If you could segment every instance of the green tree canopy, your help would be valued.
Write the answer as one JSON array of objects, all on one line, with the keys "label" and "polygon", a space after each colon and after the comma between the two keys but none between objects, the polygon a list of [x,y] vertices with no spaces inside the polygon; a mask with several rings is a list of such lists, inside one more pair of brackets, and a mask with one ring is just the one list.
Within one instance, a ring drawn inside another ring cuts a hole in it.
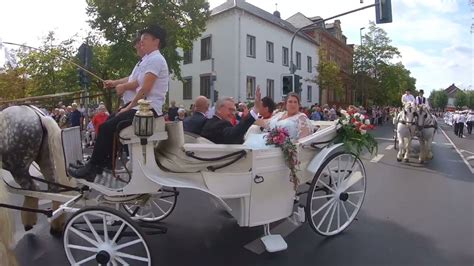
[{"label": "green tree canopy", "polygon": [[[333,61],[327,60],[326,51],[320,48],[319,53],[319,63],[317,67],[318,73],[317,77],[316,82],[319,86],[320,90],[320,94],[323,90],[327,90],[331,89],[335,91],[336,95],[342,95],[343,86],[342,79],[340,75],[341,70],[337,64]],[[321,94],[319,98],[321,99]]]},{"label": "green tree canopy", "polygon": [[468,104],[467,105],[470,109],[474,109],[474,91],[471,90],[466,92],[468,100]]},{"label": "green tree canopy", "polygon": [[397,48],[391,45],[391,41],[386,32],[382,29],[377,27],[375,23],[371,22],[369,30],[362,38],[362,44],[354,50],[354,79],[357,92],[363,104],[390,105],[400,105],[400,98],[406,88],[414,89],[416,81],[402,63],[392,63],[395,58],[400,57],[400,53]]},{"label": "green tree canopy", "polygon": [[200,36],[205,27],[210,14],[208,1],[204,0],[182,1],[174,1],[152,0],[148,1],[134,0],[87,0],[87,14],[92,17],[89,23],[93,29],[100,30],[111,44],[110,59],[120,74],[128,75],[136,62],[134,49],[132,49],[131,41],[140,30],[151,24],[158,24],[167,30],[167,47],[161,51],[164,55],[171,70],[180,79],[180,71],[179,62],[183,59],[177,52],[177,46],[186,49],[191,48],[194,40]]},{"label": "green tree canopy", "polygon": [[464,91],[459,90],[456,94],[455,97],[454,105],[458,108],[462,108],[468,105],[469,104],[467,95],[466,94]]},{"label": "green tree canopy", "polygon": [[438,90],[436,90],[432,91],[429,97],[429,102],[431,103],[432,107],[437,108],[443,110],[445,109],[448,103],[448,96],[444,90],[442,89]]}]

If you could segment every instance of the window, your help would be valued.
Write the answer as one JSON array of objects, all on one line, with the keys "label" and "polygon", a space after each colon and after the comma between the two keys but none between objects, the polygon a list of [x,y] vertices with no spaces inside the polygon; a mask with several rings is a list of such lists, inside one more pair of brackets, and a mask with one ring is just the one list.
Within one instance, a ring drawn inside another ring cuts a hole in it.
[{"label": "window", "polygon": [[283,66],[288,66],[289,64],[289,51],[287,47],[283,47],[282,50],[282,62]]},{"label": "window", "polygon": [[267,85],[266,92],[266,96],[272,99],[274,99],[274,80],[270,79],[267,79]]},{"label": "window", "polygon": [[212,55],[212,40],[210,36],[202,39],[201,40],[201,60],[207,60],[211,59]]},{"label": "window", "polygon": [[186,100],[192,99],[192,77],[187,77],[183,78],[183,99]]},{"label": "window", "polygon": [[208,98],[210,98],[211,82],[211,80],[210,75],[200,76],[200,95],[204,96]]},{"label": "window", "polygon": [[255,86],[256,84],[255,77],[247,76],[246,92],[247,98],[248,99],[254,99],[255,93]]},{"label": "window", "polygon": [[296,52],[296,69],[301,70],[301,54],[300,52]]},{"label": "window", "polygon": [[312,67],[313,69],[312,63],[312,59],[309,55],[307,58],[307,69],[308,73],[312,73]]},{"label": "window", "polygon": [[189,50],[185,50],[184,52],[183,59],[183,64],[188,64],[192,63],[193,52],[193,48],[192,46]]},{"label": "window", "polygon": [[274,44],[272,42],[268,42],[267,40],[266,45],[266,58],[267,62],[274,62]]},{"label": "window", "polygon": [[254,36],[248,35],[247,36],[247,56],[249,57],[256,58],[256,38]]},{"label": "window", "polygon": [[307,86],[307,100],[308,102],[312,102],[312,86]]}]

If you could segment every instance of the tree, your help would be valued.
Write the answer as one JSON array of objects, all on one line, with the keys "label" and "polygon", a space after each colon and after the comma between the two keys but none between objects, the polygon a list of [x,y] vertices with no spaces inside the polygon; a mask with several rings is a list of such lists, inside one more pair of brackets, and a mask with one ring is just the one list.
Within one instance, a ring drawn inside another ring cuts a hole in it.
[{"label": "tree", "polygon": [[468,101],[467,105],[471,110],[474,109],[474,91],[471,90],[466,92]]},{"label": "tree", "polygon": [[354,50],[354,77],[357,93],[361,98],[362,103],[366,105],[370,103],[381,105],[387,104],[396,105],[400,105],[400,98],[406,88],[415,89],[416,80],[410,76],[411,73],[400,63],[392,64],[393,58],[400,57],[400,53],[397,48],[391,45],[391,41],[387,34],[383,29],[379,28],[372,22],[370,22],[369,32],[364,35],[362,39],[362,44]]},{"label": "tree", "polygon": [[327,60],[326,51],[320,48],[319,53],[319,63],[317,67],[318,73],[317,77],[316,82],[319,86],[320,90],[320,96],[319,98],[322,104],[322,93],[325,89],[327,91],[331,90],[334,91],[335,95],[341,96],[343,89],[343,85],[342,80],[340,75],[341,71],[338,65],[334,61]]},{"label": "tree", "polygon": [[93,29],[100,30],[111,44],[110,55],[110,60],[115,64],[116,70],[122,74],[128,75],[136,62],[134,52],[131,48],[131,41],[139,31],[151,24],[158,24],[167,30],[167,47],[161,51],[166,59],[171,71],[180,79],[180,71],[179,62],[183,59],[177,52],[177,46],[186,49],[190,49],[194,40],[200,36],[205,27],[210,14],[208,1],[204,0],[182,1],[174,1],[152,0],[148,1],[134,0],[87,0],[87,14],[92,17],[89,23]]},{"label": "tree", "polygon": [[431,102],[432,107],[440,109],[444,111],[448,102],[448,96],[444,90],[442,89],[438,90],[436,90],[431,92],[429,99],[430,104]]},{"label": "tree", "polygon": [[17,68],[13,69],[9,68],[0,73],[0,90],[1,100],[11,100],[26,97],[25,91],[26,92],[27,81],[26,76],[24,72],[24,68]]},{"label": "tree", "polygon": [[465,92],[460,90],[456,93],[455,98],[454,105],[458,108],[463,108],[463,107],[468,105],[468,98]]}]

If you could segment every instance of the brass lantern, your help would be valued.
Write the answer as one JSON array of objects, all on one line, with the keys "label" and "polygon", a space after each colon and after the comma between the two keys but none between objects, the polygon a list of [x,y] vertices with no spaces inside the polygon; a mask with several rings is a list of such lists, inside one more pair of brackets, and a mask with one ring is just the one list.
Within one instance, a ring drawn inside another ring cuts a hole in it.
[{"label": "brass lantern", "polygon": [[133,120],[134,130],[135,135],[143,139],[145,139],[153,135],[154,125],[154,115],[151,110],[150,101],[142,99],[138,101],[139,106],[139,110],[137,111]]}]

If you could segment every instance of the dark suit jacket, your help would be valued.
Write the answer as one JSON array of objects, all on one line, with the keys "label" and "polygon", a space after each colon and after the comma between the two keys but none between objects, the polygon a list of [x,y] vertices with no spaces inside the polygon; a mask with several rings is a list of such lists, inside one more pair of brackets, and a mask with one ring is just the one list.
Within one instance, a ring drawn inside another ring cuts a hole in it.
[{"label": "dark suit jacket", "polygon": [[208,119],[201,113],[200,112],[196,112],[191,116],[186,118],[183,123],[184,131],[185,131],[200,135],[203,128],[205,124]]},{"label": "dark suit jacket", "polygon": [[201,136],[206,138],[212,141],[217,144],[242,144],[244,136],[248,129],[256,120],[250,115],[245,119],[241,120],[235,127],[228,121],[215,116],[207,121],[204,127],[201,132]]}]

